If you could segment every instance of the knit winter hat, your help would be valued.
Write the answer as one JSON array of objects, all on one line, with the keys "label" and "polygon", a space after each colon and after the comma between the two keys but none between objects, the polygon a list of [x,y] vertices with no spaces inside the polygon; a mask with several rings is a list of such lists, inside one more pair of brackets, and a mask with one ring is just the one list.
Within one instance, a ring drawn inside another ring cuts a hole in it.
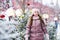
[{"label": "knit winter hat", "polygon": [[40,13],[40,10],[37,8],[33,8],[32,11],[32,15],[35,11],[39,11],[37,12]]}]

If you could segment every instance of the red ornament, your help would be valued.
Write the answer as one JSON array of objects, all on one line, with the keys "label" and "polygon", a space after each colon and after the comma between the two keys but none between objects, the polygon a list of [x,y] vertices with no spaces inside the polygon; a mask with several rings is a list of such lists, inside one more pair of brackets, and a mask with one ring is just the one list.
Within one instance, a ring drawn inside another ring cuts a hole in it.
[{"label": "red ornament", "polygon": [[6,16],[4,15],[0,15],[0,18],[4,18]]},{"label": "red ornament", "polygon": [[31,4],[28,3],[27,5],[29,6]]}]

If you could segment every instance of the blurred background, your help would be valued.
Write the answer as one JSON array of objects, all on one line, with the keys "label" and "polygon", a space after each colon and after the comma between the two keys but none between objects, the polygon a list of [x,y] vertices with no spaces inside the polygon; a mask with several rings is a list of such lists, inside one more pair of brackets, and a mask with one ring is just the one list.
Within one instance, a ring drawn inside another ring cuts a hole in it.
[{"label": "blurred background", "polygon": [[42,17],[47,27],[46,27],[49,35],[49,39],[52,40],[60,40],[60,29],[59,31],[60,27],[60,0],[0,0],[0,40],[25,40],[24,35],[25,37],[26,25],[27,21],[32,12],[33,7],[34,8],[36,8],[40,9],[40,14]]}]

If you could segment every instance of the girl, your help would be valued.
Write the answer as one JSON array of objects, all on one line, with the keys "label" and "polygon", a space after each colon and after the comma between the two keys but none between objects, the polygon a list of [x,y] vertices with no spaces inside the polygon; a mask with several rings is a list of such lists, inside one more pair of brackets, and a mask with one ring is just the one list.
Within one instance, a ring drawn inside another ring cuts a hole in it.
[{"label": "girl", "polygon": [[[47,38],[48,36],[47,31],[45,25],[45,24],[40,15],[39,16],[40,12],[39,9],[34,8],[33,10],[32,8],[32,13],[33,13],[31,17],[30,15],[30,17],[27,24],[26,29],[26,37],[25,35],[26,39],[24,40],[44,40],[44,35],[45,33]],[[48,38],[48,40],[49,40],[49,39]]]}]

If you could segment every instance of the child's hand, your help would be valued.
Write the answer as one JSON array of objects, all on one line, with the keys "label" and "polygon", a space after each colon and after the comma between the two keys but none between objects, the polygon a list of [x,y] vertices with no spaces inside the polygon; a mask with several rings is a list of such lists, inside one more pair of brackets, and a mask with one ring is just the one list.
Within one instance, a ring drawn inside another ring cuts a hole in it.
[{"label": "child's hand", "polygon": [[49,35],[48,34],[44,34],[46,35],[46,39],[49,40]]},{"label": "child's hand", "polygon": [[25,40],[28,40],[29,35],[25,35],[24,38],[25,36]]}]

